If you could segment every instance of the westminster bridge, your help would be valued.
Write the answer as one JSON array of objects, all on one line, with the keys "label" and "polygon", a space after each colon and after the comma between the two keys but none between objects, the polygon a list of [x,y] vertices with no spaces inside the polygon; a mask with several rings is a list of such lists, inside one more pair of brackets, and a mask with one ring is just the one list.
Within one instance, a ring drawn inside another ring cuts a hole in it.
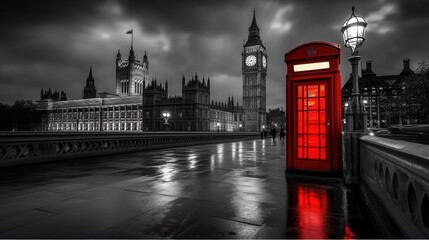
[{"label": "westminster bridge", "polygon": [[358,185],[345,185],[342,178],[335,178],[285,175],[285,140],[259,139],[259,134],[245,133],[188,133],[165,132],[128,134],[114,133],[2,133],[0,140],[0,217],[0,238],[227,238],[333,238],[428,237],[429,221],[428,152],[427,145],[400,140],[367,135],[360,139],[360,180]]}]

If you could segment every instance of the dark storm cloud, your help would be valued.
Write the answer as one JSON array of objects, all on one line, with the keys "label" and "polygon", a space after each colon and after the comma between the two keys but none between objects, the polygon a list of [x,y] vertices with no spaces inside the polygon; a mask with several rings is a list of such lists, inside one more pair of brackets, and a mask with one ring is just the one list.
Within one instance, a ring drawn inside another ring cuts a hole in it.
[{"label": "dark storm cloud", "polygon": [[[69,99],[80,99],[89,67],[93,66],[96,84],[98,91],[115,92],[115,74],[114,62],[117,50],[121,50],[123,59],[128,57],[130,37],[124,33],[129,29],[134,28],[134,48],[139,59],[147,51],[150,64],[150,76],[161,82],[168,80],[170,93],[180,95],[182,74],[188,79],[196,73],[201,77],[211,77],[211,99],[224,101],[231,95],[241,102],[242,93],[241,54],[243,41],[247,36],[254,7],[263,40],[266,44],[268,52],[267,107],[276,107],[285,104],[285,73],[284,53],[296,46],[309,41],[322,40],[342,43],[340,29],[342,24],[350,15],[350,7],[355,4],[357,13],[368,20],[367,40],[359,51],[363,61],[372,60],[375,71],[379,74],[396,74],[402,70],[402,58],[411,58],[413,68],[420,60],[428,60],[429,53],[427,48],[428,36],[424,31],[428,28],[429,18],[424,10],[429,8],[429,1],[321,1],[210,1],[81,1],[15,1],[1,6],[0,25],[2,32],[0,42],[0,102],[12,102],[20,98],[38,99],[40,88],[49,88],[67,91]],[[343,48],[341,68],[344,82],[350,71],[348,60],[349,50]]]}]

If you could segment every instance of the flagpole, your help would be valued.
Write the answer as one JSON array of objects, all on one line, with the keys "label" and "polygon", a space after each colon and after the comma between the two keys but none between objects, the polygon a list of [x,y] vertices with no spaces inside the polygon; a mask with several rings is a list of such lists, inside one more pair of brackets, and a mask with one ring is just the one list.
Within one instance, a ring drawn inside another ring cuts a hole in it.
[{"label": "flagpole", "polygon": [[133,29],[130,30],[125,33],[127,34],[131,34],[131,48],[133,48]]}]

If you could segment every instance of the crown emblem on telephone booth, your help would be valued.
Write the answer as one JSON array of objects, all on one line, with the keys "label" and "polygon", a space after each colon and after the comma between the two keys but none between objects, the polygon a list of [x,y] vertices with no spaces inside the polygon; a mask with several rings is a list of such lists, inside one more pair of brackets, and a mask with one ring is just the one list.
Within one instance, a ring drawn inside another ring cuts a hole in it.
[{"label": "crown emblem on telephone booth", "polygon": [[307,51],[307,55],[310,56],[315,56],[317,53],[316,49],[312,48],[309,48]]}]

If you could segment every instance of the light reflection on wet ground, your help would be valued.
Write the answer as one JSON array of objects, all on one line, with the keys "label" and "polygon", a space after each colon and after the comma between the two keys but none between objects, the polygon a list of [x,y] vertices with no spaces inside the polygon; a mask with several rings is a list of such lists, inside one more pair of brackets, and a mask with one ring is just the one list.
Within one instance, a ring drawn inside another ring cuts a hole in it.
[{"label": "light reflection on wet ground", "polygon": [[125,154],[63,162],[4,169],[0,169],[0,237],[5,238],[156,238],[161,237],[184,238],[331,238],[357,237],[368,238],[378,237],[366,213],[356,189],[349,189],[340,184],[318,184],[292,180],[286,181],[284,172],[285,142],[268,139],[196,146]]}]

